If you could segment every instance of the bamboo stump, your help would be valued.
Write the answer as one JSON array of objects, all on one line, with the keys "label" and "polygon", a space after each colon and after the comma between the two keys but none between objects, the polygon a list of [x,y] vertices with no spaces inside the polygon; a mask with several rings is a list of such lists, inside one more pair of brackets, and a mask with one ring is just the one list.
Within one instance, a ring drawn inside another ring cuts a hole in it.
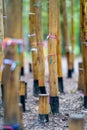
[{"label": "bamboo stump", "polygon": [[77,114],[76,114],[70,117],[69,127],[69,130],[85,130],[84,127],[84,119],[83,115]]},{"label": "bamboo stump", "polygon": [[20,101],[22,105],[23,109],[23,112],[25,112],[25,98],[26,90],[26,86],[24,85],[26,85],[24,80],[20,80],[20,85],[19,89]]},{"label": "bamboo stump", "polygon": [[49,95],[47,94],[39,94],[39,121],[43,123],[50,121],[49,120]]},{"label": "bamboo stump", "polygon": [[78,84],[78,90],[83,90],[84,92],[84,76],[83,63],[81,62],[80,61],[79,65],[78,69],[79,67],[79,71]]}]

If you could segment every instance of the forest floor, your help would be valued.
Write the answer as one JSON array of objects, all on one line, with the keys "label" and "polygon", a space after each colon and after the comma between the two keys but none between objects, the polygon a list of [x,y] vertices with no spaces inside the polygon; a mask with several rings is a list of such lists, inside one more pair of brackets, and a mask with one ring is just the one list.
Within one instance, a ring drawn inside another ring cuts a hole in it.
[{"label": "forest floor", "polygon": [[[23,116],[24,130],[69,130],[69,125],[70,119],[73,114],[83,115],[84,117],[84,124],[85,130],[87,130],[87,111],[83,106],[83,98],[84,96],[82,91],[78,91],[78,64],[81,60],[81,58],[80,57],[75,59],[75,70],[71,79],[67,78],[67,66],[65,57],[63,57],[62,62],[63,72],[64,90],[65,93],[64,94],[60,94],[59,92],[59,113],[58,115],[54,115],[51,113],[49,113],[49,122],[47,123],[44,122],[44,123],[39,122],[38,117],[38,106],[39,98],[33,96],[33,74],[29,72],[28,64],[29,60],[27,59],[25,59],[25,77],[24,77],[27,82],[27,93],[26,108],[26,112],[23,113]],[[48,92],[49,90],[49,77],[47,61],[46,60],[45,80],[45,85]],[[0,101],[0,128],[2,127],[3,121],[3,109],[1,99]]]}]

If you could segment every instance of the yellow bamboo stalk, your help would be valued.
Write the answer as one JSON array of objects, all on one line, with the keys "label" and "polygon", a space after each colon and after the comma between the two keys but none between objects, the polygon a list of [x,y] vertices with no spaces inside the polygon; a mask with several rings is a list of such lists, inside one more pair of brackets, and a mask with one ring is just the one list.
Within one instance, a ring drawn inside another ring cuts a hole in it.
[{"label": "yellow bamboo stalk", "polygon": [[[32,55],[32,59],[33,73],[33,79],[34,77],[33,84],[33,94],[34,96],[38,96],[38,91],[39,93],[38,88],[39,90],[38,85],[38,68],[37,59],[37,55],[38,51],[37,53],[37,48],[36,33],[36,9],[34,5],[35,5],[36,1],[37,0],[30,0],[30,12],[31,14],[29,16],[30,23],[29,21],[30,28],[29,26],[30,30],[30,36],[31,34],[30,41]],[[35,36],[32,36],[33,35]]]},{"label": "yellow bamboo stalk", "polygon": [[44,55],[43,40],[42,25],[42,1],[40,0],[36,0],[36,4],[34,5],[36,8],[36,34],[37,42],[38,56],[38,81],[39,85],[40,93],[46,93],[45,84],[45,63],[44,59],[45,61]]},{"label": "yellow bamboo stalk", "polygon": [[81,41],[82,43],[82,54],[83,62],[84,76],[84,106],[87,110],[87,78],[86,80],[87,72],[87,56],[86,58],[87,54],[87,1],[85,0],[80,2],[82,3],[82,9],[83,15],[82,13],[82,17],[81,21],[82,19],[84,20],[80,22],[83,22],[81,23],[81,27],[84,27],[82,28],[81,29],[81,35],[85,37],[82,37]]},{"label": "yellow bamboo stalk", "polygon": [[[5,67],[3,71],[3,77],[4,93],[4,125],[8,125],[12,126],[13,125],[17,125],[18,122],[20,124],[21,121],[19,121],[19,109],[18,105],[19,97],[18,93],[19,81],[19,68],[17,65],[14,71],[11,70],[11,65],[10,65],[6,63],[5,62]],[[10,5],[6,7],[7,21],[7,36],[15,39],[19,39],[22,38],[22,24],[21,20],[22,16],[21,10],[22,12],[22,0],[16,0],[18,1],[12,0],[8,0],[7,5]],[[17,45],[9,45],[5,50],[5,55],[4,60],[6,59],[10,60],[10,59],[14,61],[14,62],[19,61],[19,59],[17,51]],[[18,128],[16,129],[19,129],[19,125]]]},{"label": "yellow bamboo stalk", "polygon": [[53,1],[54,0],[49,0],[48,3],[49,3],[48,6],[48,12],[49,28],[48,43],[48,57],[49,71],[50,87],[50,103],[53,115],[54,114],[55,114],[59,112],[59,104],[58,89],[57,74],[57,26],[58,28],[57,24],[58,20],[57,19],[57,13],[58,9],[57,7],[58,3],[56,2],[59,2],[55,0]]},{"label": "yellow bamboo stalk", "polygon": [[71,0],[71,39],[72,51],[72,68],[73,70],[71,71],[74,71],[74,56],[75,58],[74,51],[74,45],[75,41],[74,34],[74,0]]},{"label": "yellow bamboo stalk", "polygon": [[61,41],[60,30],[61,32],[60,27],[60,4],[59,0],[58,1],[58,9],[57,13],[58,12],[57,16],[58,18],[57,17],[58,21],[57,25],[58,23],[57,27],[58,25],[57,30],[57,67],[58,81],[59,91],[61,92],[65,91],[63,89],[63,81],[62,68],[62,61],[61,48]]},{"label": "yellow bamboo stalk", "polygon": [[70,50],[69,46],[70,47],[69,43],[68,30],[68,26],[67,17],[66,4],[66,0],[63,0],[62,3],[62,8],[63,20],[64,34],[64,39],[66,54],[67,61],[68,73],[68,78],[71,78],[72,76],[72,59],[70,51]]}]

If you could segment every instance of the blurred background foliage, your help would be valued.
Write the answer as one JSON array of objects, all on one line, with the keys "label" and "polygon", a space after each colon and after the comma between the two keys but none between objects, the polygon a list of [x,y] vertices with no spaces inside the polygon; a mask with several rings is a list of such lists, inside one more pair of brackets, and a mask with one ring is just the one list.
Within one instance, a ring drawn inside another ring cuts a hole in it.
[{"label": "blurred background foliage", "polygon": [[[80,54],[80,1],[78,0],[74,0],[74,25],[75,41],[75,54],[78,55]],[[27,51],[29,51],[29,36],[28,38],[29,30],[29,14],[28,14],[29,12],[30,0],[23,0],[23,26],[24,34],[23,32],[25,44],[27,46],[25,46]],[[48,31],[48,20],[47,5],[47,0],[42,0],[42,13],[43,29],[43,39],[45,40],[47,39]],[[72,18],[71,13],[71,0],[66,0],[67,11],[68,23],[68,28],[67,28],[69,31],[69,41],[71,45],[71,16]],[[65,54],[64,43],[63,37],[61,32],[61,38],[62,50],[62,54]],[[62,19],[63,21],[62,16],[61,4],[62,0],[60,0],[60,14],[61,30],[62,33]],[[54,14],[55,16],[55,12],[54,10]]]}]

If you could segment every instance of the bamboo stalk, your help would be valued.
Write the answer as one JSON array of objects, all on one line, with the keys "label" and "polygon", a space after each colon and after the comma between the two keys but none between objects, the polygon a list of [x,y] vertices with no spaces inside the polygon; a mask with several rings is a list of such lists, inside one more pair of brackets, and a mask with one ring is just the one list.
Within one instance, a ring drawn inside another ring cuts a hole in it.
[{"label": "bamboo stalk", "polygon": [[[7,63],[5,63],[5,67],[3,71],[3,77],[4,93],[4,125],[9,125],[11,126],[19,124],[18,120],[19,116],[19,109],[18,105],[19,97],[18,93],[19,83],[19,71],[20,71],[18,66],[16,66],[15,70],[12,71],[11,69],[11,65],[10,65]],[[22,0],[16,0],[18,1],[12,0],[8,0],[6,4],[7,4],[6,6],[7,22],[7,37],[14,38],[14,39],[18,39],[22,38],[22,24],[21,20],[22,16],[21,10],[22,12]],[[5,50],[4,49],[5,55],[4,60],[6,59],[14,61],[15,64],[17,60],[18,61],[19,61],[19,57],[17,51],[17,49],[18,45],[15,44],[7,46]],[[17,126],[18,128],[17,129],[20,127],[18,126]]]},{"label": "bamboo stalk", "polygon": [[69,43],[68,30],[68,26],[67,17],[66,4],[66,0],[63,0],[62,3],[62,7],[63,21],[64,35],[64,39],[66,54],[67,62],[68,72],[67,77],[70,78],[72,77],[72,59],[69,47],[70,46]]},{"label": "bamboo stalk", "polygon": [[82,6],[81,4],[82,9],[81,12],[82,13],[81,16],[82,14],[81,21],[82,19],[84,20],[80,22],[82,22],[81,25],[81,33],[82,39],[81,37],[82,47],[82,54],[83,62],[84,76],[84,106],[87,110],[87,78],[86,80],[87,72],[87,56],[86,58],[87,54],[86,55],[87,51],[87,1],[85,0],[83,1],[81,1]]},{"label": "bamboo stalk", "polygon": [[84,63],[80,62],[78,67],[79,69],[78,84],[78,90],[83,90],[84,92],[84,75],[83,64]]},{"label": "bamboo stalk", "polygon": [[[19,79],[18,74],[18,67],[15,68],[15,70],[11,70],[11,66],[13,65],[6,63],[4,64],[5,66],[3,72],[3,76],[2,80],[4,87],[4,125],[8,125],[10,126],[14,125],[18,123],[18,115],[19,111],[18,104],[18,77]],[[4,60],[6,59],[15,61],[16,63],[17,57],[18,57],[16,52],[17,48],[17,46],[15,45],[11,45],[5,49],[5,55]]]},{"label": "bamboo stalk", "polygon": [[[58,3],[56,2],[59,2],[55,0],[53,1],[54,0],[49,0],[48,5],[48,10],[49,30],[48,46],[48,57],[49,71],[50,87],[50,102],[52,113],[55,114],[59,113],[59,104],[58,89],[57,74],[57,26],[58,28],[57,24],[58,20],[57,22],[57,11],[58,11],[57,7]],[[55,16],[54,14],[55,12]]]},{"label": "bamboo stalk", "polygon": [[2,71],[3,58],[4,54],[3,56],[2,45],[2,44],[4,37],[4,31],[3,18],[3,5],[2,0],[0,2],[0,87],[1,93],[0,94],[2,97],[3,100],[3,91],[2,78],[2,73],[3,69]]},{"label": "bamboo stalk", "polygon": [[42,122],[48,122],[49,120],[49,95],[47,94],[40,94],[39,97],[39,121]]},{"label": "bamboo stalk", "polygon": [[74,56],[75,58],[74,53],[74,45],[75,41],[74,34],[74,0],[71,0],[71,39],[72,51],[72,71],[74,71]]},{"label": "bamboo stalk", "polygon": [[26,109],[25,108],[25,97],[26,87],[25,89],[26,85],[25,87],[25,81],[24,80],[22,81],[21,79],[19,89],[20,101],[22,105],[23,111],[24,113]]},{"label": "bamboo stalk", "polygon": [[79,114],[81,115],[77,114],[75,114],[70,117],[69,126],[69,130],[78,130],[76,129],[80,130],[84,130],[84,119],[83,115]]},{"label": "bamboo stalk", "polygon": [[38,55],[37,53],[38,57],[38,80],[40,93],[43,93],[41,94],[46,93],[45,82],[45,63],[44,58],[45,60],[44,55],[43,40],[42,25],[42,4],[41,0],[36,0],[36,4],[34,5],[36,8],[36,35],[37,43]]},{"label": "bamboo stalk", "polygon": [[6,37],[6,30],[7,26],[6,23],[7,19],[6,12],[6,0],[1,1],[3,2],[3,17],[4,29],[4,37]]},{"label": "bamboo stalk", "polygon": [[[22,39],[23,38],[22,34],[23,36],[22,23],[22,14],[23,4],[23,0],[18,0],[20,1],[15,1],[15,5],[12,4],[12,2],[10,2],[9,6],[13,6],[17,7],[18,5],[18,8],[16,10],[17,14],[15,13],[11,14],[13,13],[9,10],[8,9],[7,7],[7,12],[6,13],[8,18],[9,17],[12,15],[14,15],[14,18],[13,16],[11,21],[10,22],[7,17],[7,36],[7,37],[19,39]],[[20,55],[19,57],[20,61],[20,75],[23,76],[24,74],[24,57],[23,52],[20,52],[19,56]],[[15,25],[13,24],[15,21],[16,18],[17,20],[18,21],[14,24],[16,25],[15,30],[13,26]],[[12,11],[15,12],[15,8],[12,8]],[[8,6],[7,4],[6,6]],[[17,15],[18,13],[18,17]]]},{"label": "bamboo stalk", "polygon": [[63,80],[62,69],[62,61],[61,48],[61,41],[60,30],[61,32],[60,27],[60,4],[59,0],[58,1],[58,15],[57,13],[58,21],[57,34],[57,68],[58,78],[58,82],[59,90],[60,92],[64,92]]},{"label": "bamboo stalk", "polygon": [[30,39],[30,42],[32,54],[32,58],[33,72],[34,79],[33,82],[33,94],[34,96],[38,96],[39,91],[38,84],[38,71],[37,56],[37,49],[36,34],[36,9],[34,5],[35,5],[36,1],[37,0],[30,0],[30,12],[34,14],[31,14],[29,18],[30,22],[30,34],[32,34],[30,35],[35,34],[35,36],[31,36]]}]

